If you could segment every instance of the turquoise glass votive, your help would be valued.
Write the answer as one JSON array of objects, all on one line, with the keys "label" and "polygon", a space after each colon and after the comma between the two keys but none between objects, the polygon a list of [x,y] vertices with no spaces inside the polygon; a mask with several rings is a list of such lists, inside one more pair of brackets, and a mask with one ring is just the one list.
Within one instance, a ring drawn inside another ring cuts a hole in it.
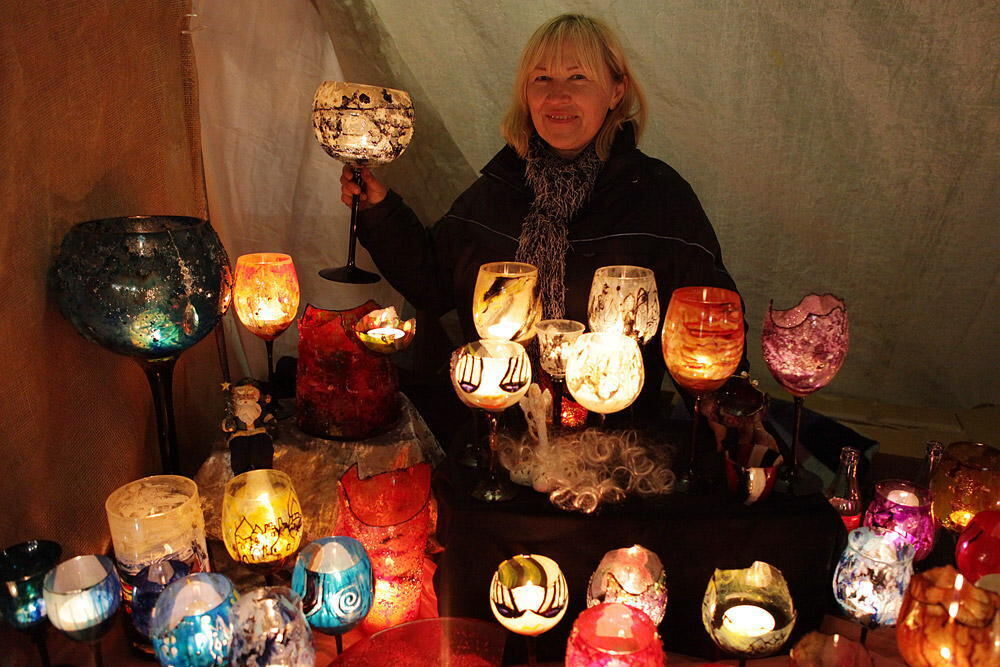
[{"label": "turquoise glass votive", "polygon": [[16,629],[28,629],[43,621],[46,617],[46,608],[43,592],[43,581],[45,574],[58,563],[62,551],[60,545],[54,542],[45,540],[33,540],[10,546],[0,553],[0,615]]},{"label": "turquoise glass votive", "polygon": [[151,637],[156,656],[162,665],[173,667],[198,667],[229,665],[233,633],[234,611],[237,595],[231,581],[223,575],[216,573],[195,573],[177,580],[167,586],[156,601],[150,620]]},{"label": "turquoise glass votive", "polygon": [[327,634],[342,634],[352,629],[366,617],[373,604],[373,573],[371,561],[363,545],[352,537],[336,536],[316,540],[302,549],[297,559],[292,578],[292,588],[302,599],[303,610],[307,620],[314,629]]},{"label": "turquoise glass votive", "polygon": [[92,642],[99,640],[110,628],[114,617],[121,603],[121,586],[111,558],[98,554],[76,556],[61,563],[46,573],[43,582],[43,594],[49,619],[54,626],[75,641]]}]

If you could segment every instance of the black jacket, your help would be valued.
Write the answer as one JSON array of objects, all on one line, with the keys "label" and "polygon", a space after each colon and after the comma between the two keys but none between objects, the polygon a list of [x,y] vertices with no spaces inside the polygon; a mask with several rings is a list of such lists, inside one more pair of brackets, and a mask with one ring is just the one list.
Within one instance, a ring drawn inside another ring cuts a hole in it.
[{"label": "black jacket", "polygon": [[[637,150],[631,124],[620,130],[587,204],[569,224],[570,247],[566,259],[566,318],[587,323],[587,303],[594,271],[602,266],[626,264],[647,267],[655,270],[662,321],[672,291],[680,286],[701,285],[737,289],[723,264],[720,246],[712,227],[690,185],[672,167]],[[486,262],[513,260],[522,223],[534,196],[524,179],[525,162],[507,145],[482,169],[482,174],[455,202],[447,214],[427,231],[399,195],[391,191],[383,201],[360,214],[358,236],[387,281],[417,308],[437,316],[457,307],[465,340],[478,339],[471,311],[474,287],[479,267]],[[646,378],[642,410],[651,409],[665,371],[658,337],[645,346]]]}]

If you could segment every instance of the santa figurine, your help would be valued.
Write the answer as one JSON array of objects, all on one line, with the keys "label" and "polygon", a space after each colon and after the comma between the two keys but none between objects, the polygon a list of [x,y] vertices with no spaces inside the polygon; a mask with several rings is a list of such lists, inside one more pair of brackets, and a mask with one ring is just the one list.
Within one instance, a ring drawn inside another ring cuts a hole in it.
[{"label": "santa figurine", "polygon": [[230,462],[234,476],[255,469],[268,469],[273,467],[273,439],[264,426],[275,419],[265,408],[271,399],[252,378],[245,378],[237,383],[231,388],[227,415],[222,423],[222,430],[229,434],[227,442],[230,452]]}]

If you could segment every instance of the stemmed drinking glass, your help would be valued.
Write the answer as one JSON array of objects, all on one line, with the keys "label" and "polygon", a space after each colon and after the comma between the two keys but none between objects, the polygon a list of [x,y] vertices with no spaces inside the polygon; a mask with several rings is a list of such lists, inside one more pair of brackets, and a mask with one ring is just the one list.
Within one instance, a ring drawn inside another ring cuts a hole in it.
[{"label": "stemmed drinking glass", "polygon": [[[391,162],[402,154],[412,140],[414,111],[410,97],[406,92],[383,87],[343,82],[325,81],[317,88],[314,99],[313,114],[313,126],[317,139],[330,156],[351,166],[355,183],[363,187],[360,168],[385,165]],[[349,232],[348,262],[345,266],[320,270],[320,276],[331,281],[356,284],[371,284],[381,279],[378,275],[358,268],[355,264],[357,225],[360,195],[352,197],[351,218]]]},{"label": "stemmed drinking glass", "polygon": [[591,332],[580,335],[569,350],[566,366],[566,384],[574,400],[589,411],[600,414],[602,425],[606,415],[624,410],[634,402],[641,391],[644,380],[644,367],[640,348],[634,339],[621,333],[605,332]]},{"label": "stemmed drinking glass", "polygon": [[559,319],[550,319],[539,322],[536,326],[539,348],[539,358],[542,369],[549,375],[552,386],[552,424],[554,429],[560,429],[562,412],[561,408],[565,382],[567,358],[571,347],[576,340],[584,331],[585,327],[582,323],[571,320]]},{"label": "stemmed drinking glass", "polygon": [[273,341],[284,332],[295,319],[300,299],[300,289],[294,264],[290,255],[278,253],[255,253],[239,256],[235,272],[234,303],[237,315],[247,329],[265,342],[267,355],[267,380],[273,393],[274,368],[273,363]]},{"label": "stemmed drinking glass", "polygon": [[588,318],[591,331],[621,333],[631,337],[642,347],[655,335],[659,322],[660,309],[654,271],[648,268],[625,265],[600,267],[594,274],[588,304]]},{"label": "stemmed drinking glass", "polygon": [[700,401],[703,395],[722,386],[737,368],[741,360],[744,342],[744,323],[740,297],[735,291],[715,287],[684,287],[673,291],[664,321],[662,336],[662,348],[667,369],[677,384],[693,394],[695,401],[691,432],[691,445],[687,470],[677,479],[677,489],[689,493],[696,484],[694,473]]},{"label": "stemmed drinking glass", "polygon": [[56,542],[45,540],[32,540],[10,546],[0,552],[0,616],[13,627],[29,635],[36,646],[42,664],[46,667],[50,665],[46,642],[46,606],[43,594],[43,578],[57,564],[62,552],[61,546]]},{"label": "stemmed drinking glass", "polygon": [[786,310],[775,310],[771,301],[762,331],[762,347],[763,357],[773,377],[793,395],[794,407],[793,440],[787,467],[783,473],[786,484],[793,485],[798,473],[797,451],[799,447],[802,406],[804,397],[826,386],[835,376],[843,364],[849,345],[849,332],[847,311],[843,300],[831,294],[808,294],[795,306]]},{"label": "stemmed drinking glass", "polygon": [[530,361],[524,348],[520,343],[504,340],[484,339],[463,345],[453,353],[451,359],[451,377],[453,386],[460,400],[470,407],[484,410],[489,422],[490,461],[488,475],[474,487],[472,495],[478,499],[491,502],[510,499],[515,495],[516,489],[505,474],[501,473],[496,446],[498,414],[517,403],[527,391],[532,377]]},{"label": "stemmed drinking glass", "polygon": [[510,340],[523,344],[535,337],[535,324],[539,321],[541,313],[537,268],[531,264],[516,262],[495,262],[485,264],[480,267],[474,290],[472,313],[475,325],[480,338]]},{"label": "stemmed drinking glass", "polygon": [[100,640],[111,627],[112,620],[121,603],[121,587],[112,559],[102,555],[86,555],[73,558],[61,563],[48,572],[44,579],[43,594],[49,618],[53,625],[73,640],[91,644],[96,667],[103,667]]}]

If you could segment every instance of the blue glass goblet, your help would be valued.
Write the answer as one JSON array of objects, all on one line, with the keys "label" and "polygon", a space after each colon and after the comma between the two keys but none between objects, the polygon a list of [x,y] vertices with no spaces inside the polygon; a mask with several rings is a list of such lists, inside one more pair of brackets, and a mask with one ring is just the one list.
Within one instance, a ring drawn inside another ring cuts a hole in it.
[{"label": "blue glass goblet", "polygon": [[300,596],[286,586],[258,587],[243,594],[236,605],[231,663],[235,665],[251,665],[255,667],[312,667],[316,657],[312,642],[312,633],[303,613]]},{"label": "blue glass goblet", "polygon": [[59,543],[43,540],[33,540],[11,546],[0,552],[0,614],[11,626],[28,634],[36,645],[42,663],[46,667],[50,664],[45,641],[46,626],[44,622],[47,613],[43,593],[43,576],[57,564],[62,552]]},{"label": "blue glass goblet", "polygon": [[64,238],[50,271],[50,285],[61,311],[83,337],[116,353],[132,357],[143,367],[152,390],[157,419],[161,464],[164,472],[180,472],[172,403],[172,371],[178,355],[210,333],[230,305],[232,278],[228,257],[216,233],[206,220],[179,216],[134,216],[81,222],[70,229]]},{"label": "blue glass goblet", "polygon": [[164,560],[152,564],[142,569],[135,577],[133,597],[131,608],[132,622],[136,630],[144,637],[149,637],[151,632],[150,625],[153,610],[159,597],[169,584],[190,574],[191,567],[182,561],[176,560]]},{"label": "blue glass goblet", "polygon": [[199,667],[229,665],[233,630],[234,607],[238,598],[232,583],[225,575],[214,573],[195,573],[174,581],[160,595],[153,610],[150,623],[151,637],[156,655],[162,665],[174,667]]},{"label": "blue glass goblet", "polygon": [[112,559],[102,555],[83,555],[62,562],[47,573],[44,579],[43,593],[49,619],[53,625],[73,640],[92,644],[95,665],[102,667],[103,663],[99,641],[110,628],[115,614],[121,603],[121,587]]},{"label": "blue glass goblet", "polygon": [[318,539],[301,550],[296,562],[292,579],[292,588],[302,599],[305,616],[312,627],[322,633],[335,635],[338,653],[342,650],[342,635],[355,627],[366,617],[372,606],[374,585],[372,565],[364,546],[357,540],[343,535]]}]

